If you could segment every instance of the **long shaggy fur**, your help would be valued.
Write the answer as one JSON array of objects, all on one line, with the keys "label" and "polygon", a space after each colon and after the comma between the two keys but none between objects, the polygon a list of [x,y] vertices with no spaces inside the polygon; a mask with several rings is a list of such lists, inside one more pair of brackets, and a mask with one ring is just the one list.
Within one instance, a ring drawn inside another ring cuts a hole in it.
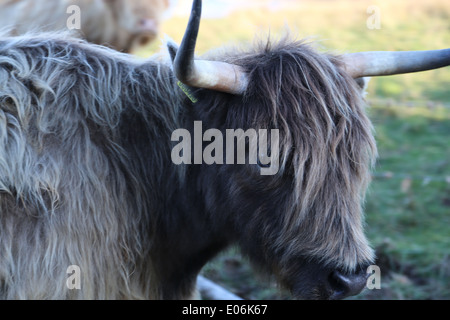
[{"label": "long shaggy fur", "polygon": [[[140,277],[149,278],[144,274],[151,271],[147,255],[151,241],[147,231],[151,226],[148,213],[153,205],[152,192],[161,180],[156,175],[148,189],[144,189],[137,162],[141,161],[139,150],[124,151],[123,144],[128,137],[118,136],[125,112],[129,118],[139,114],[138,123],[145,122],[146,132],[140,133],[149,137],[146,157],[151,157],[154,167],[163,167],[159,154],[161,150],[153,151],[151,146],[169,140],[158,127],[175,128],[178,103],[172,84],[172,77],[169,70],[151,62],[144,63],[99,47],[90,46],[76,40],[65,40],[47,35],[46,39],[10,38],[0,42],[0,235],[0,292],[4,298],[52,298],[71,297],[94,298],[149,297],[149,283],[141,283]],[[66,270],[69,265],[79,265],[82,271],[82,291],[68,290],[64,284],[67,278]]]},{"label": "long shaggy fur", "polygon": [[[365,113],[364,93],[352,78],[342,71],[338,56],[318,53],[311,44],[301,41],[292,41],[289,36],[273,43],[269,40],[256,42],[249,50],[225,52],[220,60],[244,66],[249,75],[250,86],[244,99],[245,105],[230,105],[225,127],[234,128],[278,128],[280,132],[281,173],[274,177],[279,180],[288,176],[291,183],[289,197],[283,200],[282,229],[278,236],[268,234],[267,238],[273,239],[274,249],[289,246],[285,259],[298,252],[327,264],[349,271],[354,270],[360,265],[373,260],[374,256],[363,233],[363,221],[362,206],[366,189],[370,180],[370,170],[377,155],[372,125]],[[208,104],[220,107],[222,103],[219,99],[213,102],[207,100]],[[204,107],[210,112],[212,108],[208,105]]]},{"label": "long shaggy fur", "polygon": [[[212,256],[231,243],[238,243],[254,262],[279,277],[291,290],[299,272],[297,259],[349,271],[373,261],[373,254],[363,234],[362,201],[369,177],[369,169],[376,152],[371,125],[364,113],[364,104],[356,84],[340,67],[338,57],[319,54],[306,44],[289,40],[255,46],[245,52],[214,55],[210,58],[239,64],[248,70],[251,85],[243,97],[196,89],[200,101],[194,106],[179,88],[169,65],[151,60],[143,61],[103,48],[59,36],[47,35],[43,37],[2,38],[0,45],[0,298],[58,298],[110,299],[119,298],[186,298],[192,294],[197,273]],[[171,134],[177,128],[191,128],[193,120],[203,120],[205,127],[225,128],[280,128],[281,171],[274,177],[259,176],[257,165],[176,167],[170,162]],[[68,290],[66,268],[77,264],[82,272],[82,290]]]}]

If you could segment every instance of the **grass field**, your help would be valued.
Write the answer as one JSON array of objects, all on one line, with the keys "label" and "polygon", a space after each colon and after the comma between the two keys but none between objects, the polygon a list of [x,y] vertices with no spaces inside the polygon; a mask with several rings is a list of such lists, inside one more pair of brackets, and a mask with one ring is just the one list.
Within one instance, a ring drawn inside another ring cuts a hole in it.
[{"label": "grass field", "polygon": [[[368,112],[375,126],[377,141],[380,155],[366,202],[366,232],[378,255],[377,263],[382,269],[382,290],[367,290],[357,299],[450,299],[450,67],[443,69],[422,73],[372,79],[368,91],[368,100],[392,99],[390,104],[372,103]],[[255,34],[264,37],[270,32],[271,37],[280,37],[289,25],[291,32],[299,38],[312,36],[322,51],[347,52],[377,50],[415,50],[438,49],[450,47],[450,4],[449,0],[381,1],[323,1],[303,1],[289,9],[275,12],[265,10],[239,11],[226,18],[202,21],[197,50],[201,53],[224,44],[252,41]],[[204,269],[205,275],[245,298],[254,299],[288,299],[289,295],[279,291],[270,279],[260,280],[235,248],[218,257]],[[166,21],[162,31],[179,43],[188,19],[177,17]],[[367,8],[375,4],[381,12],[381,29],[369,30],[366,24],[368,17]],[[145,57],[157,50],[159,43],[138,52]],[[406,107],[410,101],[423,106]],[[430,110],[429,101],[435,102]]]}]

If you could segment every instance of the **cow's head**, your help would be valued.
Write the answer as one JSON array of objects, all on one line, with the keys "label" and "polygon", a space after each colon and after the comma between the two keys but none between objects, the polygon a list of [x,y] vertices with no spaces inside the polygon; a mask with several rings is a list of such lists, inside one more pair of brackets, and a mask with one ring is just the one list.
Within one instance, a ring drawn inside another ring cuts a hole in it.
[{"label": "cow's head", "polygon": [[123,32],[133,36],[133,40],[129,48],[133,48],[144,45],[155,39],[157,37],[164,12],[169,8],[169,0],[104,0],[107,5],[111,8],[115,16],[118,20],[117,23]]},{"label": "cow's head", "polygon": [[364,112],[364,100],[357,79],[367,76],[385,75],[426,70],[450,64],[450,50],[422,52],[372,52],[334,56],[318,53],[305,43],[287,40],[274,44],[266,43],[250,52],[224,54],[226,61],[194,60],[195,45],[200,23],[201,1],[194,1],[193,10],[185,36],[180,47],[169,44],[175,74],[179,80],[191,87],[201,88],[195,92],[199,101],[190,109],[194,120],[203,120],[204,129],[216,128],[225,133],[226,129],[279,129],[279,146],[270,152],[278,155],[277,172],[271,175],[261,175],[261,169],[270,164],[259,162],[255,164],[202,166],[198,180],[204,182],[200,189],[206,200],[206,209],[219,219],[223,217],[243,250],[256,265],[275,275],[283,285],[290,289],[296,297],[334,299],[342,298],[359,293],[365,286],[367,277],[366,269],[373,262],[374,254],[363,232],[362,204],[376,150],[371,124]]}]

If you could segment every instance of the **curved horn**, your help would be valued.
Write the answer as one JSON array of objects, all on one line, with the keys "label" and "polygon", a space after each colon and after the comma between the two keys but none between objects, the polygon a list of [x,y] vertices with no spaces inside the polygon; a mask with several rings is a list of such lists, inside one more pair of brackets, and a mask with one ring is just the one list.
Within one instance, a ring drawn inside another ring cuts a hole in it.
[{"label": "curved horn", "polygon": [[209,89],[234,94],[240,94],[244,93],[248,85],[248,79],[246,74],[243,69],[239,66],[223,62],[214,61],[198,60],[194,60],[195,49],[200,23],[202,4],[202,0],[195,0],[193,5],[189,22],[181,44],[173,60],[173,67],[175,75],[180,81],[189,86]]},{"label": "curved horn", "polygon": [[354,78],[369,76],[375,76],[392,75],[406,73],[410,73],[435,69],[450,65],[450,49],[444,49],[440,50],[420,51],[386,52],[366,52],[346,54],[342,56],[347,72]]}]

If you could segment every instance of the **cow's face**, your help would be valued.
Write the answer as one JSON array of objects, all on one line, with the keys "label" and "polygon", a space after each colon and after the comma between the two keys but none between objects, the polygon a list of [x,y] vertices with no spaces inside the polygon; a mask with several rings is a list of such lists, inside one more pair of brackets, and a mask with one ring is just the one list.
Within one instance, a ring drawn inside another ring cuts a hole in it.
[{"label": "cow's face", "polygon": [[155,39],[158,34],[161,21],[165,11],[169,8],[169,0],[105,0],[108,5],[112,7],[118,20],[117,22],[121,29],[134,36],[133,42],[130,46],[131,48],[144,45]]},{"label": "cow's face", "polygon": [[[366,283],[366,269],[373,260],[373,253],[363,233],[362,201],[370,175],[370,167],[376,152],[371,124],[365,114],[360,88],[354,80],[341,71],[334,59],[318,54],[307,45],[287,41],[263,49],[257,54],[244,53],[234,60],[234,64],[246,66],[250,85],[244,96],[232,96],[211,92],[197,92],[199,102],[191,109],[196,120],[203,120],[203,131],[218,127],[224,136],[224,163],[227,163],[229,142],[225,142],[228,129],[261,130],[277,129],[279,133],[279,147],[270,140],[276,136],[269,134],[267,148],[279,166],[269,175],[262,174],[271,164],[267,159],[251,163],[252,142],[247,138],[245,164],[237,164],[237,155],[234,164],[203,166],[200,178],[204,183],[202,192],[206,197],[208,211],[215,215],[227,218],[227,226],[232,225],[239,244],[254,263],[273,274],[299,298],[341,298],[359,293]],[[236,139],[234,154],[238,154],[238,144]]]}]

